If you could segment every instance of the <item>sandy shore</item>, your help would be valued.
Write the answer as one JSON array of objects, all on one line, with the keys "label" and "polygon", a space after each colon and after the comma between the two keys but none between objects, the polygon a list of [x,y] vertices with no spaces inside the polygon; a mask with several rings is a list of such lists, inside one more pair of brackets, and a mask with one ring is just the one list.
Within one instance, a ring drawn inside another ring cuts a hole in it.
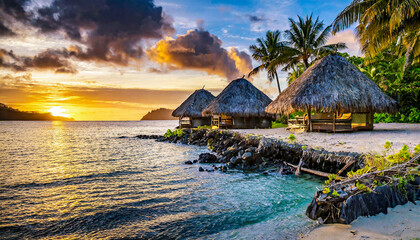
[{"label": "sandy shore", "polygon": [[351,239],[420,239],[420,202],[418,201],[416,206],[410,202],[405,205],[388,209],[388,214],[386,215],[381,213],[375,216],[367,217],[360,217],[350,225],[336,224],[320,226],[301,239],[320,240]]},{"label": "sandy shore", "polygon": [[[384,149],[384,145],[386,141],[392,141],[394,150],[399,150],[404,144],[408,146],[412,149],[418,144],[420,144],[420,124],[389,123],[374,124],[374,131],[362,131],[350,133],[323,133],[317,132],[309,133],[305,132],[301,133],[294,133],[297,142],[306,145],[316,148],[323,148],[330,151],[340,151],[366,153],[371,152],[381,153]],[[292,133],[284,128],[278,128],[274,129],[248,129],[234,130],[244,134],[250,134],[261,135],[268,138],[285,139]]]}]

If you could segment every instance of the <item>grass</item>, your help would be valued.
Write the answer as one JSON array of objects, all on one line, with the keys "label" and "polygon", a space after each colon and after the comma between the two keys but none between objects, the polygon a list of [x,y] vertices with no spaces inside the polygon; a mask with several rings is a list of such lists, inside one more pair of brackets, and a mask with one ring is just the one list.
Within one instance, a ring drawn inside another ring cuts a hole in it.
[{"label": "grass", "polygon": [[272,128],[283,128],[288,126],[289,125],[279,122],[273,122],[272,124]]}]

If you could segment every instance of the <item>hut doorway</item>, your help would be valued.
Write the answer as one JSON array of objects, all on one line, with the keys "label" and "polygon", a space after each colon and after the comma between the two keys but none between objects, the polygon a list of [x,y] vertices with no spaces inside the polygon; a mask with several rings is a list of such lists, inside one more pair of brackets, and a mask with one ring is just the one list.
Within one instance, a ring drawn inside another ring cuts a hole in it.
[{"label": "hut doorway", "polygon": [[308,109],[308,113],[301,117],[297,116],[295,119],[289,119],[288,124],[288,129],[301,129],[305,131],[314,132],[347,132],[363,130],[373,130],[373,113],[329,113],[311,113]]}]

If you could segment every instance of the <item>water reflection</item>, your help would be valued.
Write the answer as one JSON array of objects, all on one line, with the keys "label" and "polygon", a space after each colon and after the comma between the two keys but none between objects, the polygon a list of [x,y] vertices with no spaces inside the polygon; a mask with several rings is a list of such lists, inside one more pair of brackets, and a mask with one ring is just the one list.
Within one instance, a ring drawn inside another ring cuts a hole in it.
[{"label": "water reflection", "polygon": [[[238,173],[203,173],[197,171],[198,166],[183,165],[184,160],[192,160],[207,149],[189,146],[161,143],[133,138],[117,138],[121,136],[132,136],[142,133],[162,133],[169,126],[158,123],[126,122],[93,123],[89,122],[1,122],[2,131],[0,138],[5,143],[0,145],[0,199],[1,203],[0,220],[0,236],[7,239],[22,238],[141,238],[167,239],[172,238],[240,238],[264,234],[263,238],[281,238],[296,228],[310,223],[302,213],[315,188],[320,182],[313,179]],[[175,125],[177,121],[168,123]]]}]

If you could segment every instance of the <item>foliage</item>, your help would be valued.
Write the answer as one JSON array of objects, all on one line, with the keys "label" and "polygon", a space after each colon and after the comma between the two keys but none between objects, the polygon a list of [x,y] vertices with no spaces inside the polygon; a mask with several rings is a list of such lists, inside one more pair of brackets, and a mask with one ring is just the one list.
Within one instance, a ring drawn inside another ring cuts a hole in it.
[{"label": "foliage", "polygon": [[340,181],[341,179],[338,175],[334,174],[330,174],[328,177],[328,180],[325,181],[325,185],[329,185],[331,183],[336,181]]},{"label": "foliage", "polygon": [[385,49],[398,40],[407,50],[406,57],[407,69],[415,57],[420,57],[420,35],[419,31],[420,11],[420,0],[379,0],[375,1],[367,0],[355,0],[340,13],[333,22],[333,33],[343,30],[350,27],[357,21],[358,25],[356,29],[363,52],[367,53],[372,56]]},{"label": "foliage", "polygon": [[414,149],[414,153],[417,154],[420,152],[420,144],[419,144],[417,145],[416,145]]},{"label": "foliage", "polygon": [[329,194],[330,193],[330,189],[328,188],[324,188],[322,192],[325,194]]},{"label": "foliage", "polygon": [[272,128],[283,128],[288,126],[289,125],[280,122],[274,121],[272,124]]},{"label": "foliage", "polygon": [[294,142],[296,140],[296,136],[295,138],[294,134],[290,134],[288,138],[290,140],[288,141]]},{"label": "foliage", "polygon": [[350,178],[357,176],[359,176],[367,173],[371,171],[372,167],[369,167],[367,164],[365,167],[357,170],[356,172],[352,171],[348,172],[347,175]]},{"label": "foliage", "polygon": [[375,123],[384,122],[397,122],[420,123],[420,63],[414,64],[411,67],[410,71],[404,73],[404,68],[405,60],[403,56],[400,56],[397,44],[392,44],[386,49],[378,53],[373,57],[364,57],[350,56],[346,53],[338,53],[357,67],[367,76],[371,79],[388,95],[394,99],[397,100],[401,108],[399,113],[393,115],[385,113],[375,113],[374,120]]},{"label": "foliage", "polygon": [[339,197],[339,195],[337,191],[335,189],[331,195],[333,197]]},{"label": "foliage", "polygon": [[400,151],[392,155],[387,156],[386,159],[393,164],[398,163],[406,162],[406,161],[410,160],[413,155],[413,154],[410,150],[407,145],[403,145],[403,146]]},{"label": "foliage", "polygon": [[251,45],[250,49],[252,53],[252,58],[261,63],[261,64],[252,70],[247,76],[252,76],[257,74],[263,70],[266,70],[268,79],[271,83],[275,78],[277,83],[279,94],[281,90],[277,72],[278,64],[273,63],[273,60],[277,58],[281,55],[281,50],[282,44],[280,41],[280,31],[267,31],[265,39],[258,38],[257,41],[258,46],[256,45]]},{"label": "foliage", "polygon": [[212,126],[210,125],[205,125],[201,126],[198,126],[197,129],[212,129]]},{"label": "foliage", "polygon": [[[351,171],[346,174],[350,178],[362,175],[370,172],[376,170],[382,170],[390,168],[396,164],[403,163],[409,161],[413,157],[415,153],[411,152],[409,148],[405,145],[397,152],[393,154],[385,155],[385,153],[390,151],[392,144],[388,140],[384,146],[386,151],[383,155],[375,154],[377,155],[372,154],[368,154],[364,155],[365,159],[365,167],[356,171],[357,172]],[[420,144],[414,148],[414,152],[415,151],[420,149]]]},{"label": "foliage", "polygon": [[372,190],[363,184],[359,182],[356,182],[356,187],[360,190],[364,192],[368,192],[370,193],[371,191]]},{"label": "foliage", "polygon": [[289,85],[301,75],[305,70],[305,66],[301,63],[294,65],[291,66],[291,72],[288,73],[287,79],[288,85]]},{"label": "foliage", "polygon": [[173,136],[176,136],[181,137],[185,134],[183,130],[181,129],[177,129],[173,131],[172,132],[169,128],[166,133],[164,135],[165,138],[169,138]]}]

